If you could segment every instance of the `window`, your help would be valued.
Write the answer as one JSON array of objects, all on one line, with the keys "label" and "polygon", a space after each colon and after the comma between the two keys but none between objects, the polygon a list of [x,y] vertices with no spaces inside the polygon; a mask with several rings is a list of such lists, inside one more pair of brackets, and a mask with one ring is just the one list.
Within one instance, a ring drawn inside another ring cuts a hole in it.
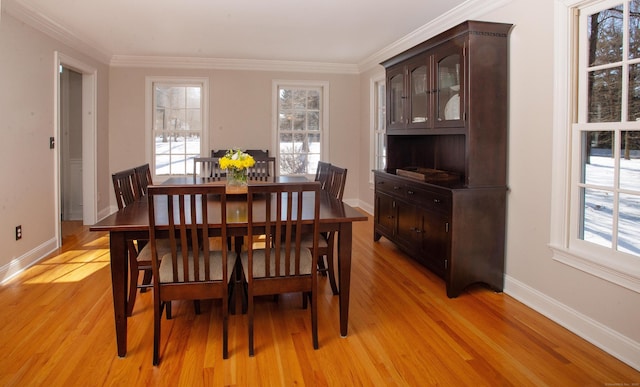
[{"label": "window", "polygon": [[151,95],[150,102],[146,102],[151,106],[151,152],[152,168],[155,176],[187,175],[193,172],[193,158],[202,155],[203,146],[208,143],[206,139],[207,115],[205,110],[207,90],[207,81],[200,79],[187,79],[149,78],[146,83]]},{"label": "window", "polygon": [[[371,124],[372,128],[371,170],[381,170],[386,168],[386,89],[384,76],[381,78],[372,80],[371,91]],[[370,182],[373,183],[373,173],[370,173]]]},{"label": "window", "polygon": [[[569,166],[562,172],[554,171],[553,214],[564,229],[552,228],[552,243],[558,260],[629,288],[640,292],[640,0],[574,1],[566,7],[566,18],[560,17],[558,30],[566,34],[566,39],[556,47],[556,52],[573,52],[575,56],[564,54],[556,64],[556,79],[577,79],[576,84],[562,83],[557,97],[568,101],[567,106],[555,105],[559,108],[555,113],[556,156],[564,153]],[[569,114],[560,111],[566,107]],[[577,43],[572,51],[572,41]],[[562,130],[569,135],[562,136]]]},{"label": "window", "polygon": [[274,82],[276,112],[277,121],[276,126],[276,145],[279,169],[280,175],[315,175],[318,160],[326,159],[328,138],[327,122],[328,124],[328,82],[300,82],[290,83]]}]

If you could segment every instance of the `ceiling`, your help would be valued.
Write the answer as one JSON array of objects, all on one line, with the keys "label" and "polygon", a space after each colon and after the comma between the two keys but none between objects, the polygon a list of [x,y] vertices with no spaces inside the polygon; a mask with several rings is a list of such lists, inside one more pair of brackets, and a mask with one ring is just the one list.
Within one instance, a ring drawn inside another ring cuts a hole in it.
[{"label": "ceiling", "polygon": [[56,30],[72,36],[104,57],[128,56],[199,58],[221,58],[239,60],[293,61],[344,64],[358,64],[412,32],[464,3],[465,0],[171,0],[4,0],[3,5],[46,23]]}]

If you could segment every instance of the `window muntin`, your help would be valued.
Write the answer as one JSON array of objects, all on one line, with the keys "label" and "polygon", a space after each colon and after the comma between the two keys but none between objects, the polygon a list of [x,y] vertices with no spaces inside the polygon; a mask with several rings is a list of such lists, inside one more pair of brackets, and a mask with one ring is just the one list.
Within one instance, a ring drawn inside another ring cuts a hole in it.
[{"label": "window muntin", "polygon": [[579,78],[578,91],[578,120],[573,126],[574,134],[580,141],[573,159],[578,161],[579,172],[574,183],[575,201],[579,203],[572,215],[576,220],[569,246],[579,247],[581,240],[610,250],[611,254],[624,253],[640,258],[640,169],[640,79],[638,72],[640,58],[638,36],[639,19],[636,13],[640,8],[640,0],[626,1],[607,1],[581,10],[578,31],[580,39],[578,69]]},{"label": "window muntin", "polygon": [[203,126],[204,118],[204,83],[162,82],[152,82],[153,94],[153,124],[152,133],[153,143],[152,147],[154,171],[156,176],[185,175],[192,173],[193,167],[193,158],[200,156],[202,147]]},{"label": "window muntin", "polygon": [[284,175],[315,175],[317,164],[323,154],[323,142],[324,132],[326,87],[319,85],[277,85],[277,141],[279,174]]}]

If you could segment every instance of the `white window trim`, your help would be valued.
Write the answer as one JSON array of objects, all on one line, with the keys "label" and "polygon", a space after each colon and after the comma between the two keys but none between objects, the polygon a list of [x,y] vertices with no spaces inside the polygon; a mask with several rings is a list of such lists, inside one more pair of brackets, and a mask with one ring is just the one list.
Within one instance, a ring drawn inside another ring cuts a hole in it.
[{"label": "white window trim", "polygon": [[374,189],[374,177],[373,170],[376,169],[376,153],[375,140],[377,135],[376,131],[377,111],[377,90],[376,86],[378,82],[385,82],[385,73],[371,78],[370,83],[370,144],[369,148],[370,152],[369,163],[370,167],[369,178],[369,188]]},{"label": "white window trim", "polygon": [[574,28],[577,22],[574,12],[576,8],[596,3],[596,0],[556,0],[555,7],[554,72],[553,150],[551,200],[550,248],[553,252],[553,259],[557,261],[636,292],[640,293],[640,268],[636,258],[601,247],[591,243],[571,241],[571,206],[577,196],[572,196],[571,187],[572,176],[579,172],[577,167],[572,170],[572,148],[580,145],[578,139],[572,138],[571,127],[576,110],[574,105],[575,95],[575,79],[578,75],[574,69],[576,61],[574,54],[577,43]]},{"label": "white window trim", "polygon": [[[329,109],[329,103],[330,83],[326,81],[292,80],[272,80],[272,113],[271,136],[271,147],[274,151],[276,159],[276,170],[279,170],[279,152],[278,129],[278,91],[280,87],[317,87],[322,89],[322,122],[320,132],[321,160],[329,163],[329,142],[330,138]],[[316,178],[309,175],[308,178]]]},{"label": "white window trim", "polygon": [[145,159],[148,164],[149,163],[153,179],[161,181],[169,178],[171,176],[157,176],[155,173],[155,159],[153,156],[153,149],[154,145],[153,141],[153,83],[173,84],[196,83],[202,84],[202,103],[203,109],[201,143],[200,155],[204,157],[209,155],[209,79],[200,77],[182,77],[160,76],[146,76],[145,81]]}]

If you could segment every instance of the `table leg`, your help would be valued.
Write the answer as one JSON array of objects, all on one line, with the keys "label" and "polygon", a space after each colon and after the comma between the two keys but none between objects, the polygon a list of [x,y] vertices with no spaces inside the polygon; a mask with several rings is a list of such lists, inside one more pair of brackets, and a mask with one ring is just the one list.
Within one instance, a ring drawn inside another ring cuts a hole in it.
[{"label": "table leg", "polygon": [[112,282],[112,287],[114,311],[116,328],[117,345],[118,357],[125,357],[127,349],[127,318],[126,313],[127,301],[126,297],[127,293],[127,250],[126,241],[124,233],[116,232],[110,232],[110,263]]},{"label": "table leg", "polygon": [[349,297],[350,291],[350,277],[352,253],[352,225],[349,221],[344,223],[340,223],[340,227],[338,233],[338,267],[339,281],[340,319],[340,331],[341,337],[346,337],[348,332]]}]

